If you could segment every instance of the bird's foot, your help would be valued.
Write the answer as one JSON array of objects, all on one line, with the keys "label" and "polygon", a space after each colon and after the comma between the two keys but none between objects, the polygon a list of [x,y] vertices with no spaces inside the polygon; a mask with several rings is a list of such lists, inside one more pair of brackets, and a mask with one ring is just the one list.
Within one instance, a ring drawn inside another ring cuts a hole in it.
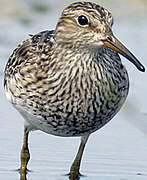
[{"label": "bird's foot", "polygon": [[27,169],[23,170],[20,168],[15,170],[20,174],[20,180],[27,180],[27,174],[31,172],[32,172],[32,171],[26,168]]},{"label": "bird's foot", "polygon": [[[32,172],[32,170],[26,169],[25,172],[25,174],[27,174],[31,172]],[[20,167],[19,169],[14,170],[18,172],[21,174],[22,171]]]},{"label": "bird's foot", "polygon": [[84,175],[83,175],[78,171],[72,171],[69,173],[65,175],[69,177],[69,180],[79,180],[81,178],[79,177],[84,177]]}]

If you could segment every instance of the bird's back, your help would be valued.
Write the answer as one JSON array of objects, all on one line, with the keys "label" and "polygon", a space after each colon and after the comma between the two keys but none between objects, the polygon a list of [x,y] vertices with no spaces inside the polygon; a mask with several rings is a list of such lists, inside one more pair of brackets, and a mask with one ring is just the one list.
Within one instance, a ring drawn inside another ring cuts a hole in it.
[{"label": "bird's back", "polygon": [[4,85],[6,90],[6,94],[10,102],[14,104],[17,104],[17,99],[21,98],[22,100],[23,98],[22,94],[29,95],[29,88],[33,89],[32,85],[37,85],[43,77],[43,72],[45,73],[47,66],[48,62],[49,63],[48,59],[51,47],[52,47],[52,43],[51,38],[53,37],[54,31],[44,31],[34,35],[30,35],[30,38],[25,41],[24,41],[15,49],[10,57],[6,66],[5,72]]}]

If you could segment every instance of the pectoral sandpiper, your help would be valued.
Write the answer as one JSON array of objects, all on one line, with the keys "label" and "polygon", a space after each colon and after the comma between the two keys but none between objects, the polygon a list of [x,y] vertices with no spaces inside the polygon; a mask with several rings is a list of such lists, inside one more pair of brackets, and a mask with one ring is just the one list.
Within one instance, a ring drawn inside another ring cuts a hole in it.
[{"label": "pectoral sandpiper", "polygon": [[118,53],[124,56],[136,66],[139,71],[145,71],[144,67],[124,45],[113,35],[112,30],[113,19],[111,13],[104,8],[94,3],[88,2],[76,2],[65,8],[58,22],[55,30],[51,31],[44,31],[32,36],[18,46],[10,57],[5,70],[5,77],[4,84],[7,98],[25,119],[24,132],[24,142],[21,154],[21,166],[20,171],[22,177],[25,176],[27,169],[27,164],[30,158],[28,144],[28,135],[31,130],[40,130],[50,134],[67,137],[74,136],[81,136],[81,143],[76,157],[70,169],[70,179],[78,179],[81,160],[85,145],[88,139],[89,135],[102,127],[112,119],[122,106],[127,96],[129,88],[129,81],[127,72],[121,61]]}]

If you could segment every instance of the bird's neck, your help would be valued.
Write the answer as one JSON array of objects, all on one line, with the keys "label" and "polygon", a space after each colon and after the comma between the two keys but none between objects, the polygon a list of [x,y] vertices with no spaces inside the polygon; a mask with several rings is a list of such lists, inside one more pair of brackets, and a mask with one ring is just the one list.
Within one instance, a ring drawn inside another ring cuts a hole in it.
[{"label": "bird's neck", "polygon": [[83,63],[87,65],[87,68],[89,68],[88,65],[94,63],[97,65],[101,65],[104,69],[105,66],[111,69],[115,68],[115,70],[118,66],[118,69],[123,66],[122,65],[121,60],[117,53],[107,48],[101,47],[103,46],[95,47],[89,46],[69,43],[59,41],[54,44],[53,50],[52,59],[56,59],[56,66],[61,65],[61,63],[64,67],[66,66],[70,66],[71,63],[73,63],[75,67],[78,63],[84,64]]},{"label": "bird's neck", "polygon": [[89,48],[80,46],[76,44],[76,45],[66,42],[59,42],[55,44],[53,48],[52,58],[50,59],[56,59],[56,66],[63,64],[64,67],[68,66],[69,68],[71,64],[74,64],[75,67],[78,63],[87,63],[92,60],[92,56],[94,56],[94,52],[92,52]]}]

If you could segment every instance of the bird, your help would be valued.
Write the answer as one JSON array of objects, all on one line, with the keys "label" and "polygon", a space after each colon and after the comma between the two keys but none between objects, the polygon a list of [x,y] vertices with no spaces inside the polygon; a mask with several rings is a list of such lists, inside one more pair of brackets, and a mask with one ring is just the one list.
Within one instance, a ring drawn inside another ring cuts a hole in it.
[{"label": "bird", "polygon": [[21,177],[25,176],[27,172],[27,167],[30,157],[28,141],[29,133],[34,130],[39,130],[52,135],[66,137],[81,137],[80,145],[76,156],[70,168],[69,177],[72,179],[79,179],[80,175],[80,166],[85,146],[90,135],[101,128],[115,116],[121,108],[127,97],[129,89],[129,79],[127,71],[121,60],[119,54],[123,56],[136,66],[139,71],[144,72],[145,68],[137,59],[114,35],[112,31],[113,21],[112,14],[105,8],[95,3],[91,2],[79,1],[81,2],[73,2],[64,9],[60,16],[55,29],[40,32],[34,35],[30,35],[28,39],[19,44],[10,57],[6,65],[4,80],[4,86],[6,97],[24,118],[24,135],[23,144],[21,152],[21,162],[20,169]]}]

